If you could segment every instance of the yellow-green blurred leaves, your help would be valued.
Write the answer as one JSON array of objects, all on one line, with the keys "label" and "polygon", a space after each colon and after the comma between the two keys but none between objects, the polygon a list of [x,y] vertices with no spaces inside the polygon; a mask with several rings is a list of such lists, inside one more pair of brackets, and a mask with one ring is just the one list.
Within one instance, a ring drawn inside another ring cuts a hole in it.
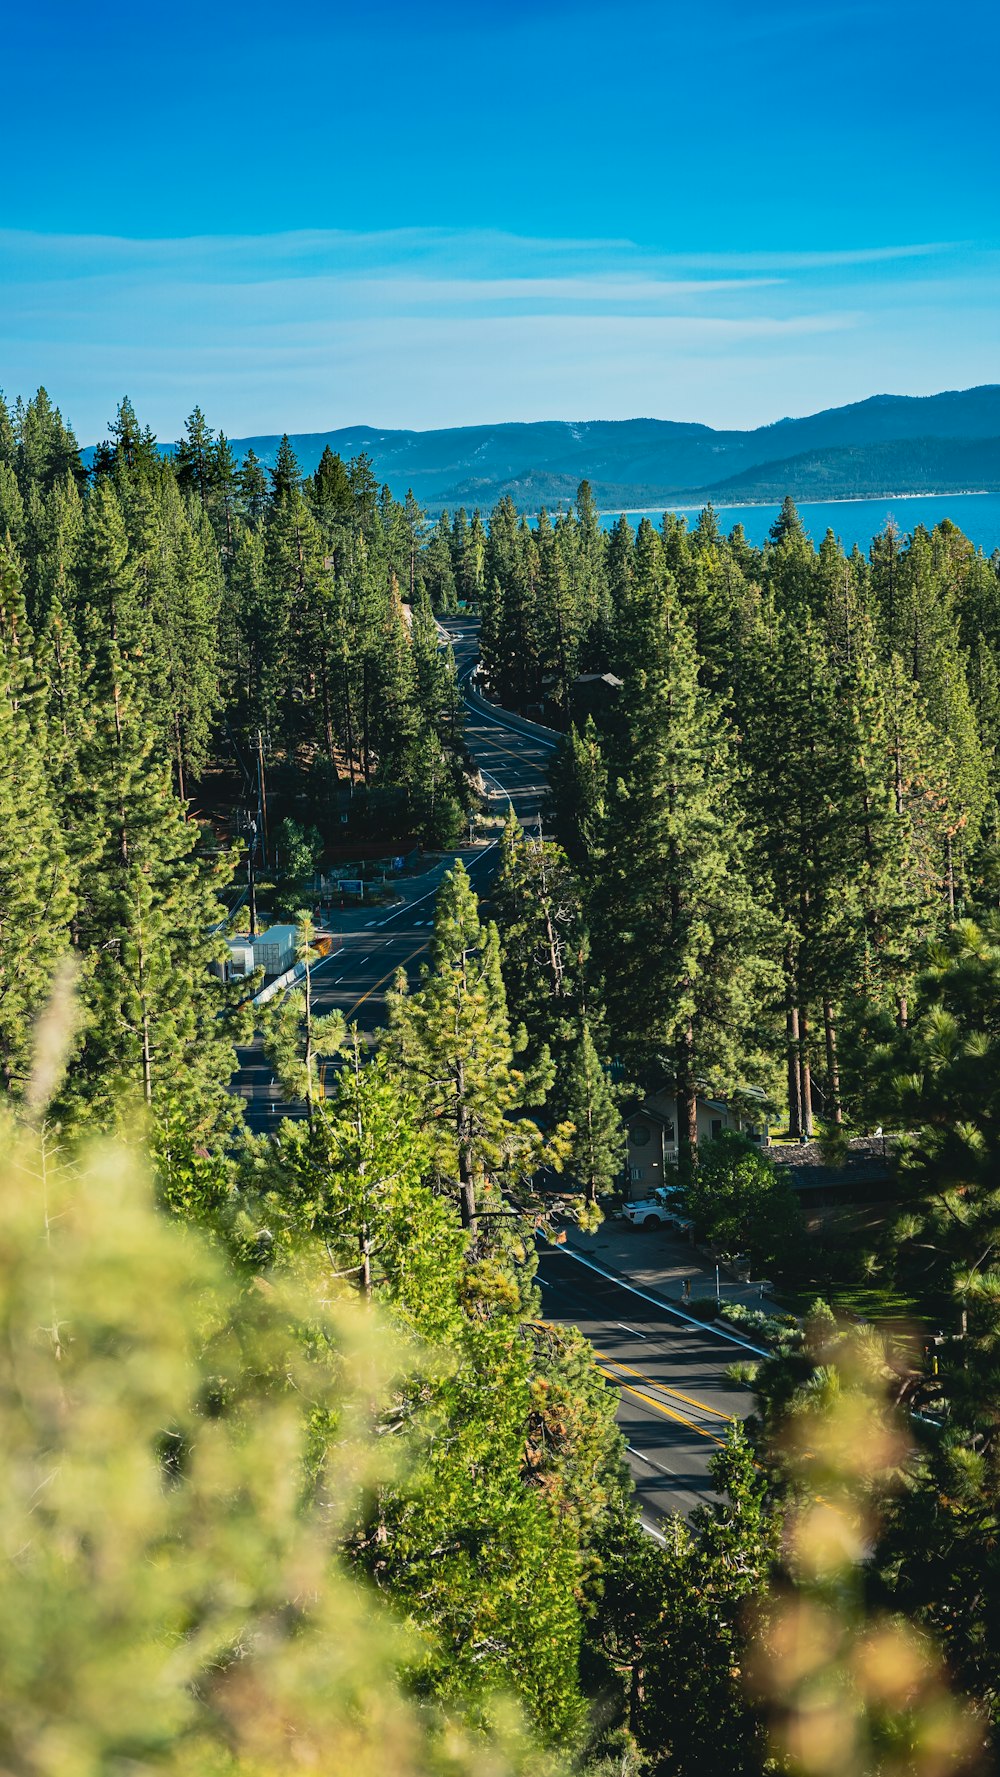
[{"label": "yellow-green blurred leaves", "polygon": [[[33,1777],[97,1777],[97,1773],[163,1771],[193,1777],[282,1777],[299,1768],[333,1777],[540,1770],[512,1715],[496,1709],[488,1736],[409,1701],[398,1672],[419,1662],[419,1647],[338,1560],[337,1543],[363,1489],[375,1488],[390,1470],[371,1428],[391,1390],[397,1348],[372,1313],[322,1300],[305,1271],[270,1285],[240,1277],[194,1233],[157,1214],[149,1188],[121,1148],[95,1149],[74,1168],[55,1168],[36,1137],[6,1128],[0,1188],[0,1769]],[[307,1460],[317,1424],[326,1432],[318,1459]]]},{"label": "yellow-green blurred leaves", "polygon": [[772,1745],[780,1769],[808,1777],[937,1777],[977,1769],[984,1734],[972,1711],[950,1692],[941,1659],[930,1639],[902,1617],[871,1604],[869,1566],[879,1533],[882,1503],[898,1482],[912,1451],[902,1420],[889,1408],[887,1386],[893,1373],[886,1348],[864,1328],[826,1340],[823,1363],[798,1395],[781,1437],[781,1464],[792,1485],[785,1524],[784,1573],[760,1615],[751,1668],[753,1688],[769,1709]]}]

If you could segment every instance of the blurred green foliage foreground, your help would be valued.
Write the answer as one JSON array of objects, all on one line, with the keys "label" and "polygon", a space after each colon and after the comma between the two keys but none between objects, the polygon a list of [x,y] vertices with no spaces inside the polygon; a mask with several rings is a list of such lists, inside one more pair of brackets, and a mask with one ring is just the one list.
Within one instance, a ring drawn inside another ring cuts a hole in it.
[{"label": "blurred green foliage foreground", "polygon": [[387,1459],[371,1425],[392,1372],[396,1347],[369,1312],[326,1302],[307,1277],[274,1285],[236,1276],[198,1233],[158,1214],[147,1182],[123,1148],[97,1148],[71,1169],[58,1166],[37,1135],[4,1127],[0,1167],[0,1660],[0,1770],[49,1777],[155,1771],[270,1777],[296,1772],[490,1774],[549,1769],[501,1703],[471,1725],[415,1698],[420,1655],[368,1588],[342,1568],[337,1553],[350,1520],[387,1472]]}]

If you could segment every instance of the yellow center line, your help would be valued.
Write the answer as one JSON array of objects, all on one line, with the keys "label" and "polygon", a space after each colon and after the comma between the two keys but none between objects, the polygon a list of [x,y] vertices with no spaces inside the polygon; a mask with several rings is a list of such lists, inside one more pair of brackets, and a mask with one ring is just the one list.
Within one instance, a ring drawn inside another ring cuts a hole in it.
[{"label": "yellow center line", "polygon": [[[618,1383],[619,1387],[645,1401],[664,1414],[690,1426],[701,1434],[720,1444],[724,1441],[674,1410],[655,1400],[643,1392],[624,1383],[612,1370],[603,1367],[606,1363],[637,1377],[652,1387],[683,1401],[687,1404],[730,1423],[736,1423],[736,1417],[725,1413],[649,1377],[644,1373],[608,1356],[594,1348],[594,1357],[605,1361],[596,1365],[601,1374]],[[537,1321],[532,1324],[551,1331],[552,1322]]]},{"label": "yellow center line", "polygon": [[428,948],[428,942],[424,941],[413,949],[407,956],[394,966],[346,1009],[345,1017],[353,1012],[383,985],[394,977],[415,956]]},{"label": "yellow center line", "polygon": [[708,1414],[730,1423],[734,1422],[736,1416],[724,1412],[650,1377],[646,1374],[600,1351],[595,1348],[595,1355],[616,1368],[638,1378],[649,1386],[660,1390]]},{"label": "yellow center line", "polygon": [[685,1416],[668,1407],[642,1391],[623,1382],[612,1372],[598,1364],[599,1372],[610,1380],[615,1381],[621,1391],[630,1393],[661,1414],[683,1424],[703,1437],[722,1447],[725,1441]]},{"label": "yellow center line", "polygon": [[515,761],[521,756],[518,750],[511,746],[509,739],[507,741],[497,738],[496,733],[485,734],[477,733],[471,737],[473,745],[481,744],[490,746],[497,750],[513,756]]}]

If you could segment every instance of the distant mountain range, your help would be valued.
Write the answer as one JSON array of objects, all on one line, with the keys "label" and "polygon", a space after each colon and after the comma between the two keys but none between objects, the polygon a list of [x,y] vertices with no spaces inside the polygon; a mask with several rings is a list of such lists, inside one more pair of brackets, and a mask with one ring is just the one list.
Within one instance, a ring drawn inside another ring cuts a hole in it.
[{"label": "distant mountain range", "polygon": [[[363,426],[290,437],[304,473],[313,471],[326,444],[346,459],[365,451],[379,476],[399,498],[410,488],[427,509],[490,507],[506,493],[524,510],[570,503],[581,479],[589,479],[601,509],[618,510],[663,504],[773,502],[788,494],[803,500],[1000,490],[1000,384],[924,397],[879,395],[857,403],[747,431],[717,431],[705,425],[659,420],[515,423],[424,431],[385,431]],[[238,457],[251,447],[265,463],[272,463],[280,439],[271,435],[231,440]]]}]

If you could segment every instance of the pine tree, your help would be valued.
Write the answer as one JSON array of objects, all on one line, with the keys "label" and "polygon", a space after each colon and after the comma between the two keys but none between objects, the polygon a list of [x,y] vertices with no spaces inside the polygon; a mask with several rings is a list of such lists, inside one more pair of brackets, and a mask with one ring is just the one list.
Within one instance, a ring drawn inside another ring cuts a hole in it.
[{"label": "pine tree", "polygon": [[13,465],[0,460],[0,540],[7,539],[18,552],[24,549],[26,525],[24,501]]},{"label": "pine tree", "polygon": [[353,512],[352,496],[346,467],[340,457],[326,445],[312,479],[310,496],[325,537],[333,543],[342,528],[350,525]]},{"label": "pine tree", "polygon": [[200,407],[196,406],[185,422],[185,433],[174,450],[174,464],[177,484],[182,493],[195,495],[207,505],[213,486],[215,436]]},{"label": "pine tree", "polygon": [[671,587],[648,571],[642,577],[647,601],[631,622],[635,664],[627,688],[630,735],[609,805],[600,878],[591,899],[596,954],[604,981],[614,1051],[646,1078],[663,1069],[677,1087],[679,1144],[685,1165],[695,1157],[697,1144],[696,1102],[702,1080],[733,1086],[754,1058],[753,1036],[772,986],[763,952],[771,936],[749,871],[748,848],[735,794],[735,761],[724,714],[718,700],[700,686],[694,644]]},{"label": "pine tree", "polygon": [[211,934],[224,913],[218,897],[233,874],[233,858],[200,853],[198,828],[186,821],[129,672],[115,642],[106,641],[84,686],[88,729],[79,752],[79,774],[70,804],[80,855],[75,939],[83,962],[84,1031],[81,1052],[72,1069],[60,1103],[72,1116],[96,1119],[104,1127],[144,1103],[155,1118],[182,1115],[191,1139],[205,1143],[227,1140],[239,1118],[239,1106],[227,1089],[235,1068],[234,1033],[224,1016],[228,998],[210,967],[223,948]]},{"label": "pine tree", "polygon": [[53,407],[46,390],[40,387],[34,398],[25,406],[18,405],[15,430],[16,450],[13,459],[22,491],[26,496],[33,488],[43,494],[70,476],[78,486],[86,479],[75,437],[63,420],[58,408]]},{"label": "pine tree", "polygon": [[207,507],[220,550],[227,559],[232,556],[235,538],[235,509],[238,483],[236,463],[229,441],[220,430],[210,450],[208,472],[209,495]]},{"label": "pine tree", "polygon": [[418,1097],[423,1125],[432,1142],[434,1169],[440,1188],[456,1192],[464,1226],[475,1236],[482,1207],[498,1203],[496,1192],[528,1181],[541,1163],[544,1150],[537,1125],[518,1114],[532,1098],[533,1086],[514,1066],[519,1039],[509,1026],[496,927],[480,923],[476,897],[462,863],[446,874],[438,892],[430,954],[417,990],[408,994],[402,978],[389,1002],[389,1054]]},{"label": "pine tree", "polygon": [[25,590],[29,615],[36,630],[41,628],[51,604],[58,599],[64,610],[72,607],[74,586],[84,525],[84,507],[76,480],[68,474],[53,486],[45,498],[35,489],[29,503]]},{"label": "pine tree", "polygon": [[139,477],[159,473],[160,459],[155,438],[150,429],[141,427],[131,401],[125,396],[119,406],[114,421],[109,425],[110,439],[100,460],[95,459],[95,468],[101,477],[116,470],[123,478]]},{"label": "pine tree", "polygon": [[452,560],[452,535],[448,512],[442,512],[427,543],[419,555],[419,571],[434,610],[442,615],[457,611],[457,595]]},{"label": "pine tree", "polygon": [[276,454],[274,466],[270,472],[272,498],[276,503],[283,498],[301,491],[301,475],[299,465],[287,434],[283,434]]},{"label": "pine tree", "polygon": [[272,1226],[284,1224],[294,1237],[320,1237],[338,1276],[348,1275],[366,1300],[376,1296],[412,1315],[423,1336],[440,1336],[448,1326],[447,1302],[463,1240],[454,1208],[428,1190],[424,1182],[428,1158],[426,1141],[416,1126],[414,1108],[402,1084],[392,1077],[384,1055],[370,1059],[356,1030],[342,1066],[333,1074],[312,1120],[285,1123],[271,1146],[261,1204]]},{"label": "pine tree", "polygon": [[157,723],[173,760],[178,794],[183,801],[207,764],[213,723],[220,703],[219,618],[223,587],[218,550],[204,507],[183,502],[172,476],[155,488],[144,486],[141,504],[130,499],[131,554],[148,623],[150,665],[155,664],[155,680],[147,670],[146,681],[150,718]]},{"label": "pine tree", "polygon": [[572,725],[553,758],[549,775],[550,790],[547,817],[558,842],[577,868],[585,875],[596,868],[600,857],[607,811],[608,771],[593,718],[588,716],[582,732]]},{"label": "pine tree", "polygon": [[540,515],[535,536],[538,564],[536,580],[536,624],[538,635],[540,681],[548,702],[554,703],[559,724],[568,723],[570,706],[570,686],[578,668],[579,620],[574,589],[571,585],[560,530],[554,529],[544,511]]},{"label": "pine tree", "polygon": [[515,1021],[525,1026],[529,1041],[529,1056],[541,1058],[546,1049],[561,1042],[560,1020],[572,1024],[583,988],[581,976],[587,947],[580,886],[559,848],[546,840],[525,835],[510,805],[501,839],[501,861],[493,894],[503,941],[503,967],[508,1006]]},{"label": "pine tree", "polygon": [[587,1206],[595,1207],[599,1197],[610,1191],[621,1178],[625,1152],[625,1132],[609,1079],[609,1071],[597,1048],[589,1019],[584,1014],[558,1063],[551,1101],[552,1114],[561,1123],[572,1127],[564,1170],[568,1182],[583,1192]]},{"label": "pine tree", "polygon": [[794,502],[786,495],[779,516],[770,529],[764,555],[764,568],[768,584],[780,609],[791,612],[815,609],[816,583],[816,555],[811,543],[806,535]]},{"label": "pine tree", "polygon": [[0,983],[0,1072],[6,1091],[19,1097],[30,1074],[35,1023],[49,996],[58,964],[67,954],[70,922],[76,906],[58,809],[49,791],[49,731],[20,594],[20,566],[8,548],[0,546]]},{"label": "pine tree", "polygon": [[461,555],[455,570],[458,599],[468,612],[477,611],[485,588],[485,568],[488,546],[488,539],[479,511],[475,510],[462,542]]},{"label": "pine tree", "polygon": [[257,526],[264,516],[267,502],[267,479],[263,467],[253,451],[249,449],[237,474],[237,488],[244,512],[251,525]]}]

